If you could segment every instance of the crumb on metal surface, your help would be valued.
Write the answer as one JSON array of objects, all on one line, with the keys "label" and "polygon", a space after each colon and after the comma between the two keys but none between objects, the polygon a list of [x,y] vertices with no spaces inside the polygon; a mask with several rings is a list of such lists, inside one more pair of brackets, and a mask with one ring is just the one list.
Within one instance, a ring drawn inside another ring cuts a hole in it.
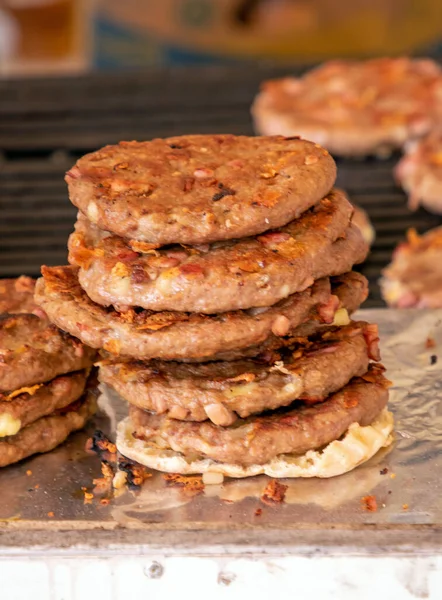
[{"label": "crumb on metal surface", "polygon": [[84,494],[84,504],[91,504],[93,499],[94,499],[94,495],[92,493],[85,491]]},{"label": "crumb on metal surface", "polygon": [[262,508],[257,508],[255,511],[254,515],[257,516],[261,516],[262,514]]},{"label": "crumb on metal surface", "polygon": [[375,512],[378,510],[378,506],[376,497],[373,495],[368,495],[361,498],[361,502],[362,506],[363,509],[369,512]]},{"label": "crumb on metal surface", "polygon": [[278,504],[284,502],[285,495],[287,490],[288,486],[280,483],[276,480],[272,479],[266,486],[261,496],[261,501],[267,505],[271,505]]},{"label": "crumb on metal surface", "polygon": [[175,473],[166,473],[162,475],[168,486],[176,486],[183,487],[186,491],[201,492],[204,490],[204,484],[202,480],[202,476],[188,476]]},{"label": "crumb on metal surface", "polygon": [[126,473],[127,485],[131,488],[139,488],[143,483],[148,478],[152,477],[152,473],[149,472],[145,466],[139,464],[125,458],[120,458],[118,462],[118,470]]},{"label": "crumb on metal surface", "polygon": [[436,347],[436,343],[433,337],[430,336],[426,338],[425,346],[428,350],[429,349]]},{"label": "crumb on metal surface", "polygon": [[389,468],[385,467],[384,468],[380,470],[380,474],[383,475],[387,474],[388,473],[388,469]]}]

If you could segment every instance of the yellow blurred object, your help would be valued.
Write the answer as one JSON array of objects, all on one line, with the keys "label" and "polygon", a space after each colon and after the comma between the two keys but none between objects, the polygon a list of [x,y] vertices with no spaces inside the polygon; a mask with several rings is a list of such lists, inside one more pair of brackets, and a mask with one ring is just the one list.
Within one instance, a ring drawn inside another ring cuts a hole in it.
[{"label": "yellow blurred object", "polygon": [[5,3],[19,28],[20,34],[17,51],[17,56],[22,59],[36,59],[61,58],[71,55],[75,49],[75,34],[74,27],[75,11],[74,0],[48,0],[40,2],[23,2],[10,0]]},{"label": "yellow blurred object", "polygon": [[[128,36],[139,50],[133,54],[139,57],[146,48],[146,60],[152,56],[179,61],[181,52],[183,56],[226,58],[266,57],[278,59],[322,59],[333,55],[352,56],[395,54],[407,53],[437,41],[441,36],[442,0],[324,0],[163,0],[156,2],[145,0],[100,0],[97,16],[106,51],[112,50],[111,44],[114,39],[116,55],[123,47],[128,59]],[[152,53],[152,47],[160,50]]]},{"label": "yellow blurred object", "polygon": [[67,72],[83,70],[90,61],[91,37],[89,33],[91,29],[91,3],[87,0],[3,0],[0,4],[15,28],[15,42],[13,50],[2,70],[8,74]]}]

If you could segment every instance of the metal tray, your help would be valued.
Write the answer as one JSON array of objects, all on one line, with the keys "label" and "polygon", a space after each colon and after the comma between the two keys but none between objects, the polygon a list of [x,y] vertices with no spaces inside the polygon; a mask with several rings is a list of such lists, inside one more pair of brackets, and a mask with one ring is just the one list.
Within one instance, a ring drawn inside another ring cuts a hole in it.
[{"label": "metal tray", "polygon": [[[208,530],[229,529],[238,533],[255,528],[295,530],[339,528],[357,530],[367,526],[395,528],[402,527],[442,526],[442,501],[437,477],[442,449],[442,385],[440,376],[442,356],[438,356],[442,347],[442,311],[429,311],[372,309],[360,311],[357,317],[380,324],[383,360],[388,370],[388,376],[393,382],[390,405],[396,419],[396,439],[393,445],[382,451],[368,463],[343,476],[326,480],[285,480],[288,487],[285,503],[270,507],[263,504],[260,497],[268,479],[264,476],[241,480],[225,480],[224,485],[206,486],[203,493],[194,494],[179,487],[167,486],[161,474],[157,473],[145,482],[139,493],[127,492],[106,506],[100,504],[98,495],[90,504],[85,504],[82,488],[91,489],[93,477],[100,477],[99,460],[84,451],[85,442],[96,426],[112,436],[115,429],[115,421],[125,414],[126,406],[118,399],[105,403],[106,414],[99,415],[85,432],[74,435],[60,448],[49,454],[39,456],[2,470],[0,474],[1,503],[0,508],[1,525],[4,531],[55,530],[79,530],[127,528],[131,530]],[[375,512],[366,511],[361,500],[365,495],[375,495],[378,507]]]}]

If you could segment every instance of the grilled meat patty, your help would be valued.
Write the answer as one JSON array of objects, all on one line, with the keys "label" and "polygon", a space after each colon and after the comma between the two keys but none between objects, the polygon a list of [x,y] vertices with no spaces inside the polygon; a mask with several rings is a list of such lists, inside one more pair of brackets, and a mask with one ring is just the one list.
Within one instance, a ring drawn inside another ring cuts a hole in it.
[{"label": "grilled meat patty", "polygon": [[281,137],[264,138],[228,135],[191,135],[143,142],[123,142],[83,156],[65,176],[71,200],[90,220],[101,228],[130,239],[162,245],[172,243],[199,244],[254,235],[272,228],[279,227],[296,218],[329,192],[336,178],[336,165],[326,150],[308,141]]}]

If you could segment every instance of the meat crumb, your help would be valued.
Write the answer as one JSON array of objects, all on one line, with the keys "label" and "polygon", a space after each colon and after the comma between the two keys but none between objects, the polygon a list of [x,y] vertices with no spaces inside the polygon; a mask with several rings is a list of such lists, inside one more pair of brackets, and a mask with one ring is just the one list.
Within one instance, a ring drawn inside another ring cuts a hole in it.
[{"label": "meat crumb", "polygon": [[100,499],[100,504],[104,506],[105,506],[109,505],[110,501],[108,498],[104,498]]},{"label": "meat crumb", "polygon": [[362,505],[363,509],[369,512],[376,512],[378,509],[377,501],[375,496],[373,495],[367,495],[369,496],[364,496],[361,500]]},{"label": "meat crumb", "polygon": [[94,496],[92,493],[88,492],[84,492],[84,504],[91,504],[94,497]]},{"label": "meat crumb", "polygon": [[116,462],[116,458],[117,450],[115,444],[111,442],[103,432],[99,430],[94,432],[91,438],[88,439],[85,446],[85,450],[89,453],[94,453],[98,455],[102,460],[104,459],[108,462]]},{"label": "meat crumb", "polygon": [[429,349],[436,347],[436,343],[434,339],[435,338],[429,337],[426,339],[425,346],[428,350]]},{"label": "meat crumb", "polygon": [[392,479],[396,478],[396,474],[395,473],[391,473],[390,476],[391,480]]},{"label": "meat crumb", "polygon": [[288,486],[280,483],[274,479],[269,482],[265,488],[261,497],[261,501],[267,505],[271,505],[281,503],[284,501],[286,492]]},{"label": "meat crumb", "polygon": [[185,476],[180,474],[174,473],[168,473],[163,475],[164,481],[165,479],[167,485],[177,486],[182,487],[187,491],[189,491],[201,493],[204,489],[204,484],[201,476]]},{"label": "meat crumb", "polygon": [[47,515],[49,518],[53,518],[54,516],[54,512],[51,511],[47,513]]},{"label": "meat crumb", "polygon": [[27,476],[31,476],[32,475],[32,471],[31,470],[27,470],[26,473]]},{"label": "meat crumb", "polygon": [[403,504],[402,507],[403,510],[406,511],[409,509],[409,505],[407,504]]},{"label": "meat crumb", "polygon": [[388,468],[387,467],[383,468],[381,471],[380,469],[380,474],[383,475],[387,474],[388,472]]},{"label": "meat crumb", "polygon": [[256,515],[254,516],[261,516],[262,514],[262,508],[257,508],[259,509],[256,509],[254,514]]},{"label": "meat crumb", "polygon": [[126,473],[126,478],[127,484],[130,489],[138,489],[143,483],[148,478],[152,477],[152,473],[149,473],[146,467],[127,459],[120,459],[118,465],[118,470]]},{"label": "meat crumb", "polygon": [[431,355],[430,358],[430,363],[431,365],[435,365],[437,363],[438,359],[437,355]]}]

